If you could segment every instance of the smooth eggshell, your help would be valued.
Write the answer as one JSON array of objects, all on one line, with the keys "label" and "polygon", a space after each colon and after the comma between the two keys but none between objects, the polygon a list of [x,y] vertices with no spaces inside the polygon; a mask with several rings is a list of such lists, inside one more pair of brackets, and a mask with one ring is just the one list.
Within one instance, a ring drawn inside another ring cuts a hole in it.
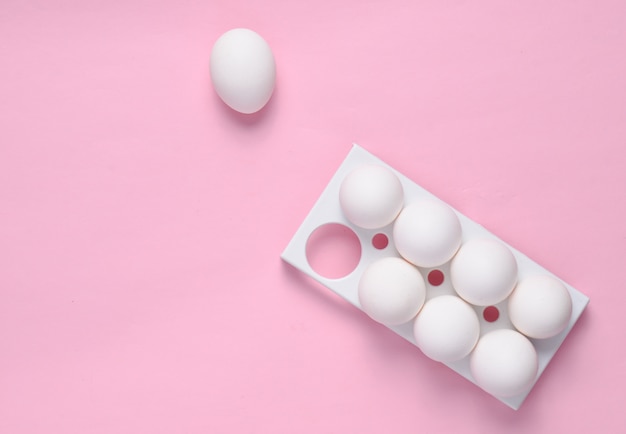
[{"label": "smooth eggshell", "polygon": [[564,284],[552,276],[546,275],[533,275],[525,278],[519,282],[510,297],[508,303],[509,316],[514,326],[521,332],[530,338],[544,339],[554,336],[564,330],[569,322],[572,312],[572,302],[570,294]]},{"label": "smooth eggshell", "polygon": [[470,369],[477,384],[486,391],[496,396],[503,397],[511,397],[526,391],[531,387],[537,375],[538,369],[538,358],[535,348],[527,338],[518,332],[510,329],[500,329],[485,334],[479,340],[470,357]]},{"label": "smooth eggshell", "polygon": [[393,234],[394,242],[397,250],[404,258],[415,265],[427,268],[439,266],[448,261],[453,257],[461,244],[462,234],[461,224],[455,212],[447,205],[441,202],[432,200],[420,200],[407,205],[401,212],[394,223]]},{"label": "smooth eggshell", "polygon": [[368,229],[380,228],[389,224],[395,219],[403,207],[404,199],[403,187],[397,176],[388,168],[376,165],[365,165],[357,168],[345,177],[340,187],[339,197],[341,209],[348,220],[357,226]]},{"label": "smooth eggshell", "polygon": [[443,295],[431,299],[424,304],[414,323],[414,335],[417,345],[424,354],[434,360],[446,363],[462,359],[470,353],[478,341],[480,330],[480,324],[476,313],[472,307],[457,296],[449,295]]},{"label": "smooth eggshell", "polygon": [[403,324],[414,318],[422,307],[425,299],[425,282],[419,271],[412,265],[402,259],[394,257],[387,257],[378,260],[367,267],[361,276],[358,287],[358,298],[363,311],[376,321],[389,326]]},{"label": "smooth eggshell", "polygon": [[490,239],[477,238],[470,240],[461,246],[451,263],[450,273],[452,284],[458,295],[470,303],[479,306],[485,306],[498,304],[509,296],[517,281],[517,263],[510,249],[500,242]]},{"label": "smooth eggshell", "polygon": [[246,114],[257,112],[266,105],[272,94],[275,86],[276,72],[274,57],[271,49],[265,40],[254,31],[243,28],[238,28],[227,31],[214,44],[210,58],[210,73],[214,88],[219,96],[228,106],[237,111]]}]

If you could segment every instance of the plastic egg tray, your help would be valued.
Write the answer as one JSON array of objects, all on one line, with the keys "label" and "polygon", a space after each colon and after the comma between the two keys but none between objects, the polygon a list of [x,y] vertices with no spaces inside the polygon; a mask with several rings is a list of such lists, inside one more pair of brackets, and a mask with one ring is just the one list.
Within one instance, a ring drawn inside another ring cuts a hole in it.
[{"label": "plastic egg tray", "polygon": [[[351,224],[343,214],[339,200],[339,189],[345,177],[355,169],[366,164],[380,165],[389,169],[396,175],[402,184],[405,204],[422,199],[442,201],[379,159],[355,144],[281,255],[282,259],[322,284],[361,310],[358,294],[359,279],[369,264],[384,257],[401,257],[393,244],[393,223],[378,229],[364,229]],[[319,275],[309,264],[306,251],[309,238],[316,229],[331,223],[343,225],[351,229],[358,237],[361,247],[361,257],[355,269],[345,277],[334,279]],[[509,397],[494,396],[513,409],[519,408],[578,319],[588,303],[589,298],[563,281],[572,299],[572,312],[569,322],[563,331],[549,339],[529,339],[537,353],[538,369],[535,378],[530,387],[521,394]],[[453,209],[460,221],[463,235],[462,242],[475,238],[489,238],[500,241],[510,249],[517,262],[519,280],[531,274],[544,274],[557,277],[491,233],[482,226]],[[507,313],[507,300],[492,306],[473,306],[480,321],[480,336],[496,329],[514,329]],[[426,283],[426,300],[445,294],[456,294],[449,280],[450,262],[432,269],[417,267],[422,274]],[[446,365],[476,385],[470,369],[470,355],[462,359]],[[388,326],[388,328],[413,344],[417,345],[413,333],[413,321],[397,326]],[[381,237],[389,239],[382,247],[373,240]]]}]

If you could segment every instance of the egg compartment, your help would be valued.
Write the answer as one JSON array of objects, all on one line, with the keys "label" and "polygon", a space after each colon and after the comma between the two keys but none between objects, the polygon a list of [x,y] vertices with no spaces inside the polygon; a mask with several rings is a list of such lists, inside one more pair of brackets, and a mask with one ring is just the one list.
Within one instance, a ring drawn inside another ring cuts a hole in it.
[{"label": "egg compartment", "polygon": [[[283,260],[319,282],[361,310],[358,295],[358,286],[362,273],[371,263],[385,257],[401,257],[393,244],[393,222],[380,229],[365,229],[351,224],[343,214],[339,200],[339,192],[343,179],[355,169],[366,164],[383,166],[391,170],[399,179],[404,189],[404,205],[423,199],[444,202],[359,146],[354,144],[348,155],[335,173],[317,201],[281,255]],[[328,224],[342,225],[355,233],[360,243],[361,255],[356,268],[344,277],[335,279],[322,276],[314,270],[307,259],[307,244],[310,236],[319,228]],[[523,393],[510,397],[493,396],[513,409],[519,408],[582,313],[590,299],[563,281],[571,297],[572,312],[569,322],[563,331],[548,339],[529,339],[537,352],[538,366],[537,374],[531,386]],[[474,238],[486,238],[499,241],[509,248],[516,260],[518,269],[518,281],[531,274],[544,274],[558,278],[517,250],[498,238],[480,225],[452,208],[459,218],[462,229],[462,243]],[[498,329],[515,329],[508,317],[507,299],[494,306],[473,306],[479,318],[481,338],[485,333]],[[456,294],[450,280],[450,262],[434,268],[418,268],[426,282],[426,301],[439,295]],[[462,359],[445,365],[475,384],[470,368],[470,355]],[[386,326],[411,343],[416,345],[413,333],[413,320],[398,326]]]}]

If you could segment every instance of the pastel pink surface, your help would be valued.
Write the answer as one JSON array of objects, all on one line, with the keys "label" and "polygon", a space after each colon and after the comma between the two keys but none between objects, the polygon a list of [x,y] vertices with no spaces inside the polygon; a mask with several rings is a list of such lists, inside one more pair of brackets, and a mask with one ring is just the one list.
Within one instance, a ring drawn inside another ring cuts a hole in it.
[{"label": "pastel pink surface", "polygon": [[[265,432],[270,433],[379,432],[615,432],[624,427],[626,319],[622,269],[626,250],[626,58],[626,3],[617,1],[422,4],[398,1],[286,2],[127,1],[4,1],[0,18],[0,433],[146,433]],[[354,140],[592,298],[588,308],[521,409],[514,412],[280,261],[278,256],[350,148]],[[209,49],[220,34],[233,27],[250,27],[263,36],[275,51],[278,86],[268,106],[255,116],[236,115],[222,103],[211,88],[208,72]]]}]

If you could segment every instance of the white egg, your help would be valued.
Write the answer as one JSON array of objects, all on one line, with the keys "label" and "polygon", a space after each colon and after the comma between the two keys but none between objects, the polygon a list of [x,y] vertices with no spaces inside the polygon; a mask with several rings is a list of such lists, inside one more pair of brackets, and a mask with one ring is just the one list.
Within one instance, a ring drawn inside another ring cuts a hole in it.
[{"label": "white egg", "polygon": [[543,339],[554,336],[561,332],[568,325],[572,312],[572,302],[570,294],[564,284],[552,276],[546,275],[537,275],[527,277],[520,281],[511,295],[508,302],[509,316],[514,326],[522,333],[532,338]]},{"label": "white egg", "polygon": [[458,295],[470,303],[479,306],[495,305],[508,297],[512,291],[517,281],[517,263],[510,249],[497,240],[479,238],[470,240],[461,246],[451,263],[450,275],[452,284]]},{"label": "white egg", "polygon": [[467,356],[472,350],[478,341],[480,330],[480,324],[476,313],[472,307],[457,296],[449,295],[443,295],[431,299],[425,303],[414,322],[414,335],[417,345],[424,354],[434,360],[446,363],[459,360]]},{"label": "white egg", "polygon": [[526,391],[531,387],[537,375],[538,369],[538,359],[536,350],[530,341],[524,336],[518,332],[510,329],[500,329],[485,334],[479,340],[470,357],[470,366],[471,372],[478,385],[486,391],[496,396],[503,397],[514,396]]},{"label": "white egg", "polygon": [[421,200],[407,205],[400,213],[394,224],[393,233],[394,242],[397,250],[404,258],[415,265],[427,268],[439,266],[451,259],[461,245],[462,233],[461,225],[457,215],[449,206],[441,202],[432,200]]},{"label": "white egg", "polygon": [[274,57],[271,49],[265,40],[254,31],[243,28],[238,28],[227,31],[214,44],[210,58],[210,73],[214,88],[222,100],[230,107],[239,112],[247,114],[257,112],[266,105],[272,94],[275,86],[276,72]]},{"label": "white egg", "polygon": [[367,267],[361,276],[358,287],[358,297],[362,310],[376,321],[389,326],[403,324],[413,319],[422,307],[425,299],[425,283],[419,271],[412,265],[400,258],[392,257],[386,257],[374,262]]},{"label": "white egg", "polygon": [[354,170],[346,176],[340,187],[339,198],[342,211],[350,222],[362,228],[371,229],[380,228],[389,224],[395,219],[402,208],[404,201],[403,187],[399,179],[390,169],[377,165],[364,165]]}]

